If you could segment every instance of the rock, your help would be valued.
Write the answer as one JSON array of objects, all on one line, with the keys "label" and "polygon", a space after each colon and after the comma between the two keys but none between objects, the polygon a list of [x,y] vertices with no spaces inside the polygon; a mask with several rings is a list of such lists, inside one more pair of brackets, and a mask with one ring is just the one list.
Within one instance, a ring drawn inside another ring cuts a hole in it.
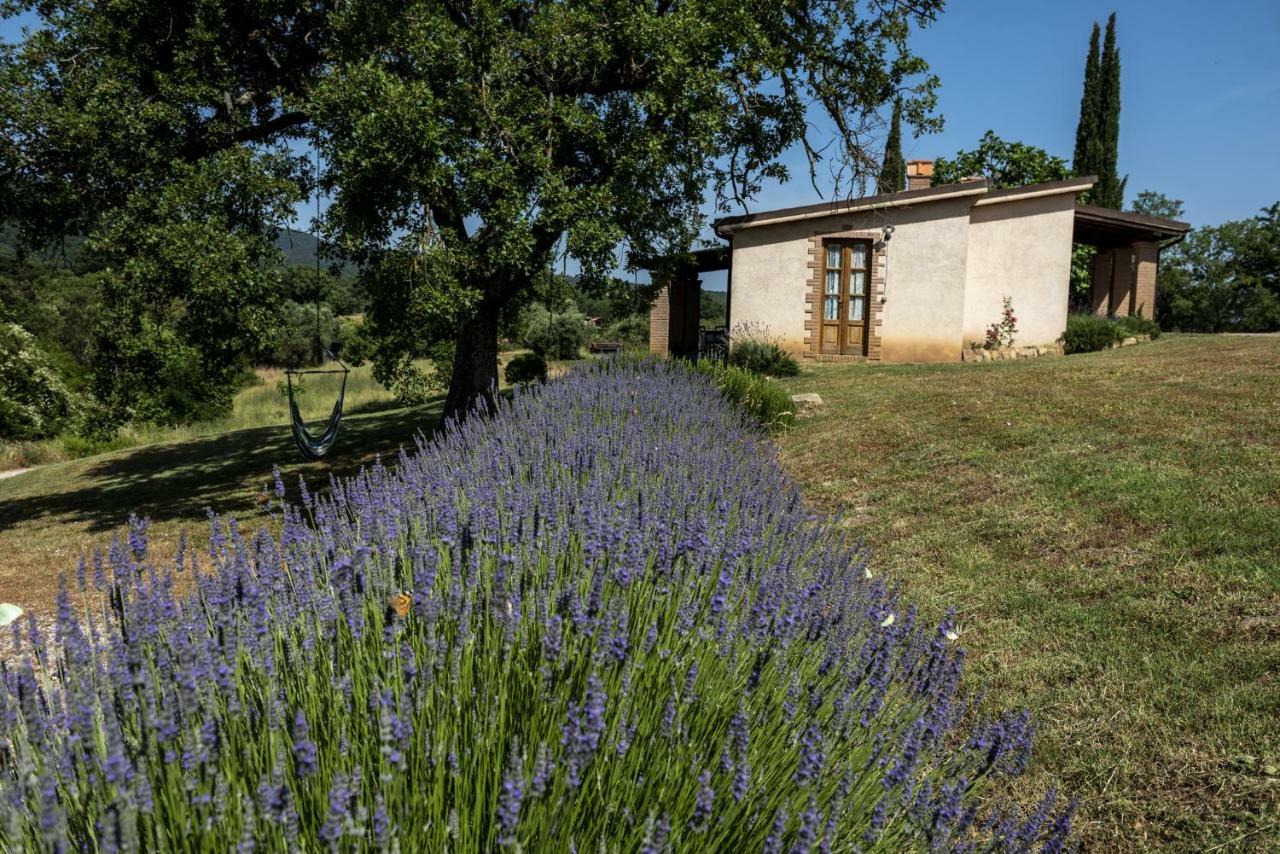
[{"label": "rock", "polygon": [[821,396],[817,393],[799,393],[791,396],[791,400],[794,406],[796,417],[802,418],[811,416],[824,406],[824,402]]},{"label": "rock", "polygon": [[1138,339],[1135,337],[1127,337],[1121,342],[1121,346],[1132,346],[1138,344]]}]

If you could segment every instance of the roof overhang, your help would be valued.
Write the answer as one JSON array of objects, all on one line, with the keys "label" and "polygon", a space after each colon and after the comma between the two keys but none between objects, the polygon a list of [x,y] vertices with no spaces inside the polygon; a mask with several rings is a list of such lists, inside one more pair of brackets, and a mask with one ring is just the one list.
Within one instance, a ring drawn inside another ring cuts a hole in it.
[{"label": "roof overhang", "polygon": [[733,232],[747,228],[865,211],[914,206],[959,198],[972,197],[974,207],[1012,202],[1052,195],[1077,194],[1090,189],[1097,180],[1092,175],[997,190],[991,190],[986,179],[974,179],[963,182],[895,193],[821,203],[721,218],[713,224],[718,235],[727,236]]},{"label": "roof overhang", "polygon": [[958,198],[981,196],[988,192],[988,184],[984,178],[965,182],[902,192],[835,201],[721,218],[714,223],[716,233],[724,236],[735,231],[748,228],[864,211],[917,205]]},{"label": "roof overhang", "polygon": [[1188,223],[1130,212],[1120,211],[1076,203],[1075,210],[1073,242],[1104,248],[1130,245],[1141,242],[1159,242],[1182,237],[1192,228]]},{"label": "roof overhang", "polygon": [[1095,176],[1082,176],[1073,178],[990,191],[974,202],[974,207],[1021,201],[1049,196],[1069,194],[1074,195],[1089,190],[1096,182]]},{"label": "roof overhang", "polygon": [[648,256],[637,259],[635,263],[638,268],[651,271],[673,271],[688,274],[699,274],[728,269],[730,261],[730,246],[722,245],[659,256]]}]

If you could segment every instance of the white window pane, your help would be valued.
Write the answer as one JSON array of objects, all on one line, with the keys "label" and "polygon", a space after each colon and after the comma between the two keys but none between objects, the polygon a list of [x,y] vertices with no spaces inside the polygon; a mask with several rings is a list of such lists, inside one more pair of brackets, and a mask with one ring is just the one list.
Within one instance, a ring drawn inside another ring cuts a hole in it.
[{"label": "white window pane", "polygon": [[849,306],[849,321],[861,321],[863,318],[863,299],[858,298],[850,299]]},{"label": "white window pane", "polygon": [[839,271],[834,270],[826,272],[825,287],[825,294],[839,294]]},{"label": "white window pane", "polygon": [[850,290],[851,294],[861,295],[865,293],[865,272],[851,271]]},{"label": "white window pane", "polygon": [[838,320],[839,308],[839,296],[827,296],[824,301],[824,316],[826,320],[834,321]]},{"label": "white window pane", "polygon": [[866,247],[863,245],[855,245],[852,249],[852,257],[851,266],[855,269],[866,268]]},{"label": "white window pane", "polygon": [[829,268],[840,268],[840,253],[841,247],[838,245],[827,245],[826,250],[826,266]]}]

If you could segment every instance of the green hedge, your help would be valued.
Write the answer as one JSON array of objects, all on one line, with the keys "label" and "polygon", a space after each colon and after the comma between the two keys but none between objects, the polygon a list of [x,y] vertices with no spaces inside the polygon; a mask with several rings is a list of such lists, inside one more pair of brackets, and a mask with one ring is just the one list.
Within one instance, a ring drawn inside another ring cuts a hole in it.
[{"label": "green hedge", "polygon": [[1139,315],[1117,318],[1110,318],[1089,314],[1073,314],[1068,317],[1067,327],[1064,333],[1064,350],[1068,354],[1099,351],[1121,342],[1126,338],[1148,335],[1153,339],[1159,337],[1160,329],[1156,323]]}]

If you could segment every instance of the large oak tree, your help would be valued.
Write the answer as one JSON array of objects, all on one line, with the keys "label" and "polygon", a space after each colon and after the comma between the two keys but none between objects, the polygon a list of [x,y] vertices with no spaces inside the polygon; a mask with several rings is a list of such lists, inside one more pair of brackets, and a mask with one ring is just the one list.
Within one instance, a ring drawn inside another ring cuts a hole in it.
[{"label": "large oak tree", "polygon": [[[750,201],[765,181],[786,178],[783,154],[798,147],[808,155],[812,180],[836,191],[877,171],[874,154],[885,105],[900,98],[909,124],[929,127],[936,81],[909,48],[909,33],[939,12],[942,0],[754,0],[619,2],[508,0],[298,3],[268,0],[232,3],[65,0],[38,4],[47,26],[5,63],[3,120],[18,131],[0,152],[1,213],[41,238],[74,231],[105,235],[132,279],[114,297],[148,294],[149,305],[129,310],[134,335],[185,299],[217,270],[179,262],[167,233],[187,233],[187,246],[203,253],[233,251],[232,312],[224,312],[219,357],[248,342],[236,336],[240,310],[263,305],[251,271],[262,264],[261,243],[290,196],[308,190],[306,165],[287,147],[292,137],[315,136],[325,155],[322,179],[332,196],[324,228],[344,253],[363,262],[375,301],[371,316],[382,377],[409,369],[417,338],[451,337],[455,353],[446,409],[460,415],[495,387],[500,315],[565,251],[575,259],[586,282],[600,281],[616,266],[620,247],[633,259],[681,252],[695,243],[708,193],[719,207]],[[177,337],[204,354],[189,328]],[[35,190],[48,190],[47,201],[29,202]],[[817,174],[829,166],[836,187]],[[185,215],[191,229],[170,228]]]}]

